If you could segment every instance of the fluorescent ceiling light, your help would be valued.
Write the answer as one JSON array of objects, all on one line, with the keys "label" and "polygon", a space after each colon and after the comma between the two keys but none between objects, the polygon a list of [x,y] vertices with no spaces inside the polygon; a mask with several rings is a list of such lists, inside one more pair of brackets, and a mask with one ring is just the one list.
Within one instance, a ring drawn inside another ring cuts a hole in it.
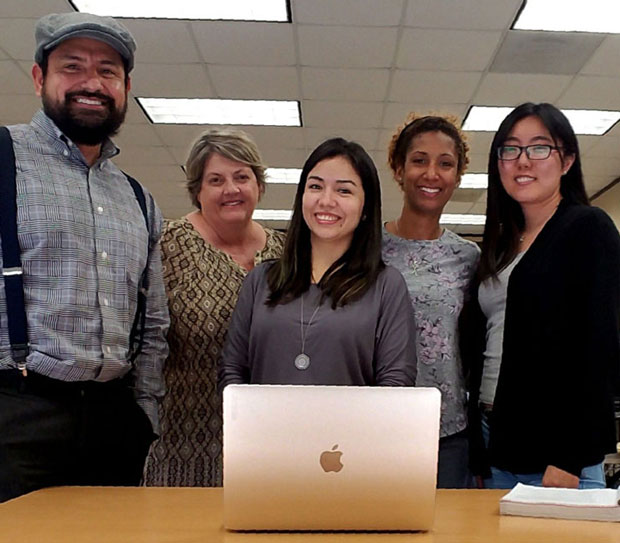
[{"label": "fluorescent ceiling light", "polygon": [[[602,135],[612,128],[614,124],[620,120],[620,111],[586,110],[566,109],[561,111],[566,115],[576,134],[583,135]],[[468,131],[496,131],[503,120],[513,109],[512,107],[472,106],[469,111],[463,125],[463,130]]]},{"label": "fluorescent ceiling light", "polygon": [[206,0],[200,1],[194,0],[72,0],[74,7],[79,11],[106,16],[133,18],[152,18],[175,19],[208,20],[233,20],[283,22],[290,22],[287,0]]},{"label": "fluorescent ceiling light", "polygon": [[462,176],[459,188],[464,189],[486,189],[488,186],[488,177],[486,173],[467,173]]},{"label": "fluorescent ceiling light", "polygon": [[266,171],[266,182],[274,184],[292,184],[297,185],[300,179],[301,169],[287,168],[268,168]]},{"label": "fluorescent ceiling light", "polygon": [[469,110],[463,124],[463,130],[468,131],[496,131],[503,120],[514,108],[510,107],[476,106],[472,106]]},{"label": "fluorescent ceiling light", "polygon": [[523,9],[514,23],[513,28],[519,30],[536,30],[570,32],[616,33],[620,33],[620,3],[616,0],[527,0]]},{"label": "fluorescent ceiling light", "polygon": [[256,220],[290,221],[292,214],[292,210],[276,209],[277,210],[269,209],[256,209],[253,213],[252,218]]},{"label": "fluorescent ceiling light", "polygon": [[148,98],[140,97],[136,99],[153,123],[172,124],[203,124],[226,125],[301,126],[299,102],[295,101],[250,100],[206,99]]},{"label": "fluorescent ceiling light", "polygon": [[442,214],[440,218],[440,224],[457,225],[484,225],[486,220],[486,215],[474,214]]}]

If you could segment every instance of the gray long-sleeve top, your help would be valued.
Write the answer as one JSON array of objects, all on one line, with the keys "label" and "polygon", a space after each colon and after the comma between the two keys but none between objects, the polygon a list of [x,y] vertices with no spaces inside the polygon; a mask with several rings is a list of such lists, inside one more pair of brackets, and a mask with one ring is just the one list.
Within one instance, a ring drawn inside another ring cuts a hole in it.
[{"label": "gray long-sleeve top", "polygon": [[[315,313],[320,296],[320,289],[314,284],[303,296],[303,319],[300,327],[301,298],[273,307],[264,304],[270,292],[265,275],[271,263],[264,263],[249,273],[243,285],[230,325],[219,368],[219,388],[232,383],[287,384],[414,386],[416,374],[415,328],[413,311],[404,279],[396,269],[388,266],[381,272],[376,281],[361,299],[333,310],[327,298]],[[296,369],[295,357],[301,353],[302,327],[305,338],[305,352],[310,358],[310,366],[304,370]]]}]

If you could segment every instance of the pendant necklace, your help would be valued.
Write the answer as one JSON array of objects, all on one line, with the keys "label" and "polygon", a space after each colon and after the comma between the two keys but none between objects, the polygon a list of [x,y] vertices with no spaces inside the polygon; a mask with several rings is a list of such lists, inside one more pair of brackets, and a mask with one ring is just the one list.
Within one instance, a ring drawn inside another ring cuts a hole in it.
[{"label": "pendant necklace", "polygon": [[311,316],[304,330],[303,320],[304,306],[303,294],[301,297],[300,312],[300,324],[301,346],[301,353],[295,358],[294,363],[297,369],[302,371],[307,369],[310,364],[310,357],[305,352],[305,342],[308,330],[313,320],[320,308],[320,302],[317,306]]}]

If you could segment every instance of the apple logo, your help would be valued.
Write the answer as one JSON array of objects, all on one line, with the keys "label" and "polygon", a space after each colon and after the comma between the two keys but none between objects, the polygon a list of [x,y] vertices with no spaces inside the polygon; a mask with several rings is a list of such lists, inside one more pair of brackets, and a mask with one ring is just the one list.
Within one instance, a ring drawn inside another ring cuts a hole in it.
[{"label": "apple logo", "polygon": [[343,467],[341,460],[342,452],[336,450],[338,447],[338,443],[332,447],[331,451],[325,451],[321,453],[320,458],[320,464],[322,468],[325,472],[339,472]]}]

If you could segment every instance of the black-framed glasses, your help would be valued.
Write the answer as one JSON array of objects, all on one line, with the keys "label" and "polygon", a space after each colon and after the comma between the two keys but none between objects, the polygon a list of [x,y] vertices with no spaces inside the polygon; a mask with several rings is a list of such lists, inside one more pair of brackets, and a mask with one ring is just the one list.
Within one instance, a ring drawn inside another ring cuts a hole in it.
[{"label": "black-framed glasses", "polygon": [[548,158],[553,150],[560,151],[560,147],[543,144],[536,144],[534,145],[523,146],[513,145],[503,145],[498,148],[498,159],[507,161],[516,160],[521,156],[523,151],[525,151],[527,158],[533,160],[543,160]]}]

